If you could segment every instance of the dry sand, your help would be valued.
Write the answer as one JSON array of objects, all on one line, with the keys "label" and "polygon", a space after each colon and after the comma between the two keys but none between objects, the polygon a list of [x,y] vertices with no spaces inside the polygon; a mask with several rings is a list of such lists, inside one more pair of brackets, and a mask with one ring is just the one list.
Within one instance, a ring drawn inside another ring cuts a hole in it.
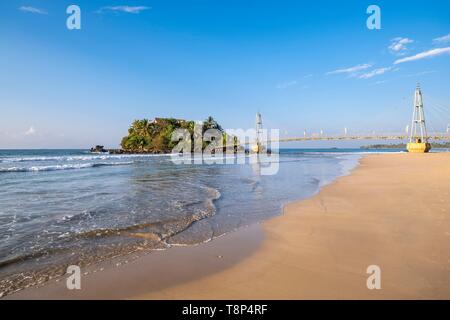
[{"label": "dry sand", "polygon": [[[389,154],[371,155],[362,159],[360,166],[349,175],[324,188],[314,198],[286,205],[284,214],[263,223],[261,227],[255,226],[195,247],[170,249],[165,252],[153,253],[121,268],[114,268],[83,278],[83,291],[69,291],[60,283],[52,283],[42,288],[22,291],[10,298],[99,298],[176,299],[450,299],[450,153],[429,154]],[[368,290],[366,284],[368,275],[366,271],[369,264],[381,267],[381,290]]]}]

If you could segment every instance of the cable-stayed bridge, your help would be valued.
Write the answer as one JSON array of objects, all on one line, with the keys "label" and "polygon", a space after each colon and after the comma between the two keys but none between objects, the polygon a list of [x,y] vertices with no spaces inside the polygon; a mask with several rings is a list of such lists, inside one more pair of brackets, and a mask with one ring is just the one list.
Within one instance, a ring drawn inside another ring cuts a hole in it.
[{"label": "cable-stayed bridge", "polygon": [[[281,138],[276,141],[281,142],[285,142],[308,141],[329,141],[352,140],[410,140],[410,135],[395,134],[383,135],[385,134],[375,135],[367,135],[359,134],[355,135],[319,136],[310,136]],[[446,133],[442,133],[429,136],[428,137],[429,140],[439,141],[446,140],[450,140],[450,134]]]},{"label": "cable-stayed bridge", "polygon": [[[411,125],[406,126],[404,133],[375,133],[375,130],[370,133],[357,133],[349,134],[348,128],[343,128],[343,134],[331,135],[324,134],[324,130],[320,130],[320,133],[314,133],[308,134],[305,129],[303,136],[293,137],[284,137],[278,138],[268,137],[267,131],[263,130],[261,113],[257,113],[256,118],[256,136],[253,141],[239,142],[223,146],[225,148],[232,148],[238,145],[243,146],[250,146],[254,152],[260,152],[271,144],[276,143],[298,142],[309,141],[346,141],[350,140],[399,141],[406,141],[420,143],[427,143],[430,141],[450,141],[450,108],[446,107],[441,104],[434,102],[428,111],[431,116],[432,121],[425,123],[425,118],[423,104],[422,94],[419,84],[415,90],[414,105],[414,110]],[[445,121],[446,129],[440,132],[433,127],[433,124],[439,123],[440,128]],[[427,126],[431,127],[431,133],[428,132]]]}]

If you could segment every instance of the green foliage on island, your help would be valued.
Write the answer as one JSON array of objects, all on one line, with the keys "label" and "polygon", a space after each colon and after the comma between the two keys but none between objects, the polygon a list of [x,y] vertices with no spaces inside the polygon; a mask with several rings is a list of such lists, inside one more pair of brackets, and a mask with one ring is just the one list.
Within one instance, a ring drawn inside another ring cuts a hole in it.
[{"label": "green foliage on island", "polygon": [[[145,119],[141,120],[136,120],[133,122],[128,130],[128,135],[123,138],[121,142],[122,149],[128,152],[136,152],[140,153],[144,152],[153,153],[169,153],[175,146],[179,142],[175,141],[172,141],[172,134],[177,129],[187,129],[190,133],[192,138],[194,131],[195,123],[196,122],[171,118],[156,118],[152,120]],[[224,141],[226,138],[226,134],[220,125],[212,117],[208,117],[203,123],[203,133],[209,129],[217,129],[222,133]]]},{"label": "green foliage on island", "polygon": [[[359,148],[364,149],[406,149],[407,144],[402,143],[398,143],[400,144],[377,144],[365,146],[362,146]],[[432,144],[431,142],[431,147],[435,149],[442,148],[450,148],[450,142],[446,142],[438,143],[433,142]]]}]

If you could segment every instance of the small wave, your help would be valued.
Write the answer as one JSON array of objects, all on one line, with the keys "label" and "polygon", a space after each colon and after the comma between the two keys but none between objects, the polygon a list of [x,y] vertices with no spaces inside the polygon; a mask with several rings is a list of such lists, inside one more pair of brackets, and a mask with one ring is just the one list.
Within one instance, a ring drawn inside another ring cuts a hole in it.
[{"label": "small wave", "polygon": [[155,157],[170,156],[166,154],[124,154],[120,155],[100,154],[88,155],[78,156],[60,156],[22,157],[8,157],[0,158],[0,163],[33,162],[56,161],[68,161],[66,162],[75,161],[86,161],[101,160],[118,159],[141,158]]},{"label": "small wave", "polygon": [[0,159],[0,162],[5,163],[23,162],[34,161],[36,162],[41,161],[45,161],[60,160],[64,157],[60,157],[54,156],[56,157],[28,157],[16,158],[18,157],[10,158],[4,158]]},{"label": "small wave", "polygon": [[22,167],[0,168],[0,173],[17,172],[34,172],[47,171],[70,170],[92,168],[107,166],[112,166],[129,165],[134,162],[108,162],[110,163],[104,162],[106,163],[91,163],[77,164],[55,165],[44,166]]},{"label": "small wave", "polygon": [[[148,228],[156,228],[150,232],[158,237],[159,241],[165,241],[174,236],[188,229],[195,223],[216,214],[216,207],[213,202],[220,198],[221,194],[219,190],[208,186],[202,186],[208,195],[206,199],[183,204],[184,211],[191,213],[186,216],[161,219],[157,221],[150,221],[113,228],[101,228],[81,231],[74,234],[67,234],[62,237],[73,237],[77,239],[83,239],[109,237],[122,236],[129,236],[130,233],[149,232]],[[81,219],[87,215],[91,218],[91,212],[83,212],[82,214],[74,215],[67,215],[62,218],[62,222],[71,221],[75,219]],[[200,204],[202,208],[195,208]]]}]

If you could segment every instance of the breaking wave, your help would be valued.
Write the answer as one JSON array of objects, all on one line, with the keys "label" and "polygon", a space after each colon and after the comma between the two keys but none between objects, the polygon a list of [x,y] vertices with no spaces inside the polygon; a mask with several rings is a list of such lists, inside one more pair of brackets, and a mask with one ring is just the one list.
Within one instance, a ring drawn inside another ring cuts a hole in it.
[{"label": "breaking wave", "polygon": [[55,165],[42,166],[20,167],[0,168],[0,173],[17,172],[34,172],[47,171],[70,170],[92,168],[107,166],[112,166],[129,165],[134,163],[132,162],[107,162],[103,163],[88,163],[78,164],[80,163],[75,164]]},{"label": "breaking wave", "polygon": [[8,157],[0,158],[0,163],[32,162],[55,161],[64,161],[68,162],[73,161],[84,161],[103,160],[126,159],[155,157],[168,156],[167,154],[126,154],[120,155],[100,154],[95,155],[69,156],[47,156],[25,157]]}]

